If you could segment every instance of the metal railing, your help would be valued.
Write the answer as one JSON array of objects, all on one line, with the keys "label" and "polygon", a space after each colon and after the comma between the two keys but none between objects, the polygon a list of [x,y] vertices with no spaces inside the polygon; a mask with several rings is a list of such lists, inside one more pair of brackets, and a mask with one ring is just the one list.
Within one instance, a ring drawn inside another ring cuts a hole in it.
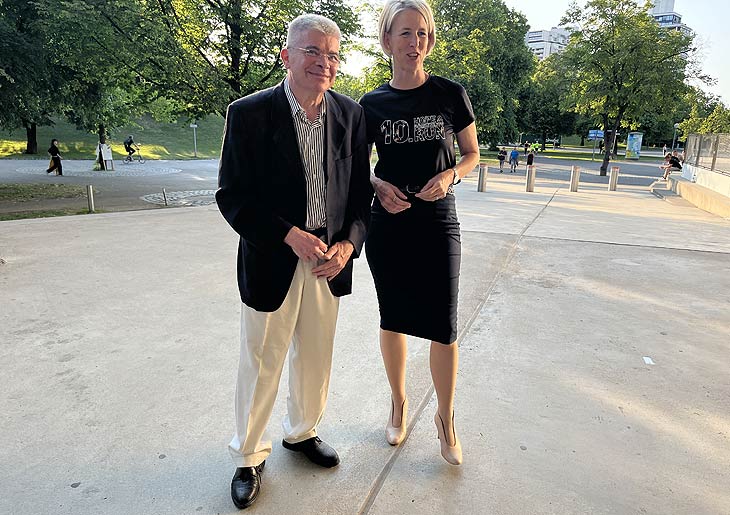
[{"label": "metal railing", "polygon": [[685,147],[685,163],[710,170],[721,174],[730,175],[730,134],[689,134]]}]

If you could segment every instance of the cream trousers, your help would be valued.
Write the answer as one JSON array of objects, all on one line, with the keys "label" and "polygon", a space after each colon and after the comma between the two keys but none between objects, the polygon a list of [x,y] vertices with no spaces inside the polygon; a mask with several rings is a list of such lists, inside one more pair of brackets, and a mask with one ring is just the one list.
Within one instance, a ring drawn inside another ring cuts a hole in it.
[{"label": "cream trousers", "polygon": [[263,438],[273,409],[287,352],[289,356],[289,394],[287,398],[287,413],[282,423],[285,441],[295,443],[316,436],[316,428],[325,410],[331,369],[332,353],[339,303],[339,299],[331,294],[326,279],[315,277],[311,271],[316,263],[299,260],[289,291],[281,307],[273,312],[259,312],[242,303],[241,346],[235,401],[236,432],[228,447],[237,468],[255,466],[266,459],[272,450],[272,442]]}]

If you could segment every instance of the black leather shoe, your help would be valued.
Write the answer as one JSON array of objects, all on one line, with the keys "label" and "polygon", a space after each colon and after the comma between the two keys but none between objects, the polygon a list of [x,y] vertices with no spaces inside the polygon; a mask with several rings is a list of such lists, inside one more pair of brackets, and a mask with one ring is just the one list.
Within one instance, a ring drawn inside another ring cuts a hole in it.
[{"label": "black leather shoe", "polygon": [[237,468],[231,483],[231,494],[232,500],[235,506],[240,509],[244,509],[252,505],[258,497],[261,483],[261,475],[265,465],[265,461],[258,465],[253,467],[241,467]]},{"label": "black leather shoe", "polygon": [[298,443],[293,444],[282,439],[282,446],[287,449],[296,452],[301,452],[312,462],[320,466],[327,468],[331,468],[337,466],[340,461],[338,454],[332,447],[325,443],[318,437],[314,437]]}]

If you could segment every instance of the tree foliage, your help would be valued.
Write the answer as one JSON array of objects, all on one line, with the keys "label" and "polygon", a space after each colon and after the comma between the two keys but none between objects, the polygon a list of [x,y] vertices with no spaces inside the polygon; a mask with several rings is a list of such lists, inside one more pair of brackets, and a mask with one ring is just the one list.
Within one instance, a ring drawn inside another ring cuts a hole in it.
[{"label": "tree foliage", "polygon": [[717,96],[708,94],[698,89],[694,89],[688,97],[690,106],[688,115],[680,124],[680,130],[681,134],[688,135],[692,133],[698,133],[702,134],[711,133],[730,133],[730,111]]},{"label": "tree foliage", "polygon": [[48,125],[52,123],[50,116],[57,106],[60,98],[59,89],[63,79],[51,65],[51,49],[46,45],[48,34],[36,4],[23,0],[0,0],[0,126],[9,129],[21,126],[25,128],[28,134],[28,145],[25,153],[37,153],[37,144],[35,136],[35,128],[39,125]]},{"label": "tree foliage", "polygon": [[274,84],[285,74],[278,54],[285,44],[288,23],[298,15],[307,12],[322,14],[337,21],[345,39],[359,32],[359,24],[355,12],[344,3],[336,0],[188,0],[65,0],[64,9],[68,17],[81,15],[96,22],[113,34],[113,38],[90,36],[86,49],[104,54],[116,69],[124,70],[161,96],[176,102],[181,112],[191,117],[201,117],[211,113],[224,113],[228,103],[235,99]]},{"label": "tree foliage", "polygon": [[[583,7],[573,4],[560,23],[576,27],[564,54],[569,65],[571,86],[570,95],[575,111],[584,115],[601,117],[603,128],[616,134],[620,128],[634,126],[661,101],[672,102],[687,90],[684,81],[694,63],[691,44],[694,36],[659,27],[650,15],[644,5],[640,6],[633,0],[589,0]],[[606,174],[613,142],[609,133],[601,171]]]},{"label": "tree foliage", "polygon": [[567,73],[564,60],[560,54],[553,54],[539,62],[528,86],[523,93],[520,104],[520,115],[521,125],[525,132],[540,134],[543,149],[544,151],[546,139],[550,136],[555,137],[566,134],[572,134],[575,127],[576,115],[568,110],[564,103],[570,86],[567,80]]},{"label": "tree foliage", "polygon": [[475,112],[480,140],[493,146],[499,142],[515,139],[519,132],[517,115],[520,91],[527,86],[534,64],[534,58],[524,43],[524,36],[528,28],[525,16],[506,7],[502,0],[431,0],[437,31],[437,43],[425,66],[433,72],[461,83],[467,90]]}]

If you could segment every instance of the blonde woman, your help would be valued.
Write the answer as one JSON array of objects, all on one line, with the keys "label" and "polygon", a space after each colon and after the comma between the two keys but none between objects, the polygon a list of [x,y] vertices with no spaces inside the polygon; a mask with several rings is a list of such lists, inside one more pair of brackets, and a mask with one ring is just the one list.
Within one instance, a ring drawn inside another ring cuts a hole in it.
[{"label": "blonde woman", "polygon": [[[424,0],[387,0],[379,21],[379,43],[392,61],[393,79],[360,99],[366,115],[368,141],[376,146],[379,159],[370,180],[377,194],[372,207],[371,227],[366,244],[366,255],[374,278],[380,310],[380,346],[391,391],[390,414],[386,427],[386,439],[392,445],[399,445],[405,437],[408,405],[405,383],[407,334],[430,340],[430,369],[438,400],[438,409],[434,416],[444,459],[455,466],[462,462],[462,450],[454,425],[454,398],[458,361],[456,316],[461,247],[453,187],[478,163],[479,155],[473,111],[464,87],[447,79],[428,74],[424,68],[424,61],[435,45],[434,15]],[[458,144],[462,158],[457,162],[454,150],[454,139]]]}]

